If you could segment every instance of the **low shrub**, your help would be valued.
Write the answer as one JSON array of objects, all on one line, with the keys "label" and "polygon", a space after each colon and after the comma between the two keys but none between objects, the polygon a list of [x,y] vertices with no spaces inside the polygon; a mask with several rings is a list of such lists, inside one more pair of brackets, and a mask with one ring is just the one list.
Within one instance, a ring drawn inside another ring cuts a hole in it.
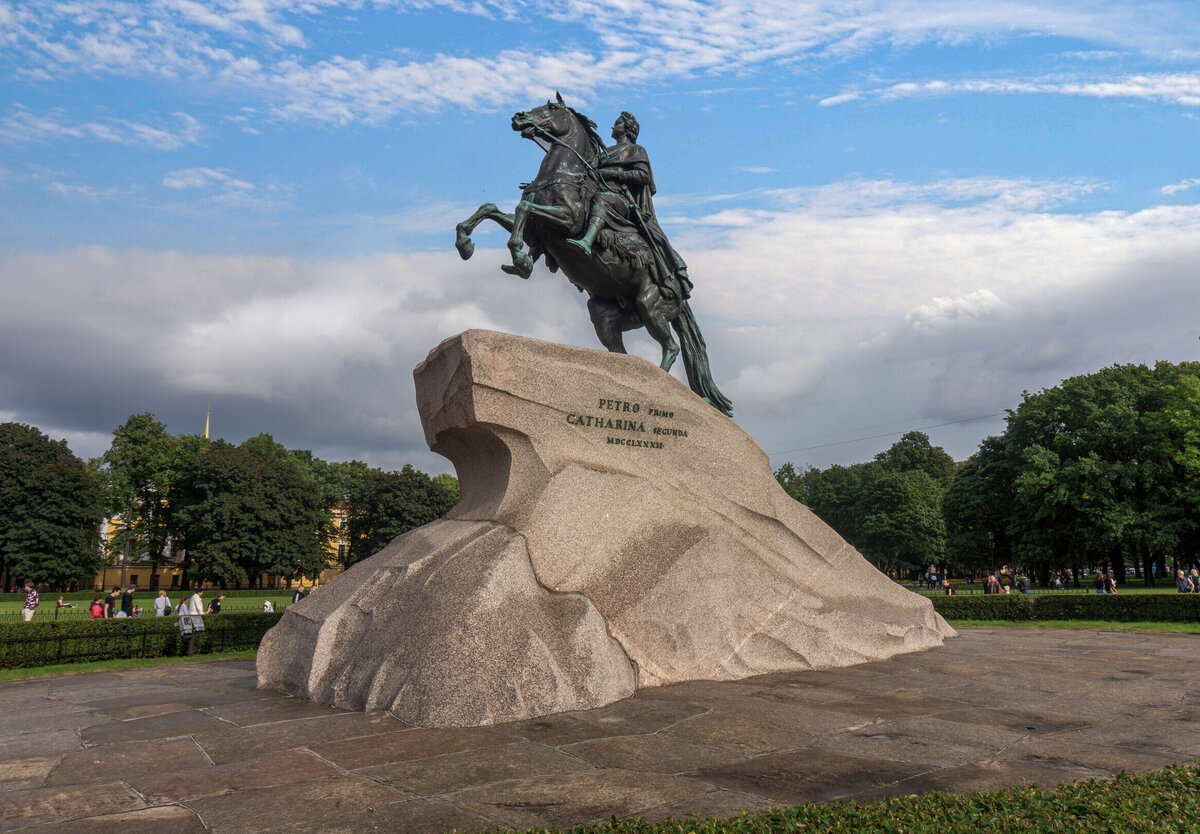
[{"label": "low shrub", "polygon": [[947,619],[970,620],[1101,620],[1121,622],[1200,622],[1200,595],[1181,594],[1141,595],[1088,595],[1048,594],[1029,596],[1018,594],[976,596],[932,596],[935,610]]},{"label": "low shrub", "polygon": [[655,823],[639,818],[615,819],[599,824],[582,824],[568,830],[574,834],[771,834],[787,832],[821,832],[825,834],[859,834],[863,832],[894,832],[898,834],[976,834],[980,832],[1084,832],[1196,832],[1200,818],[1200,765],[1191,762],[1136,776],[1120,773],[1111,780],[1090,780],[1049,789],[1027,786],[997,791],[973,791],[966,794],[934,793],[893,797],[859,805],[853,802],[815,804],[746,813],[730,819],[671,819]]},{"label": "low shrub", "polygon": [[[101,620],[71,620],[0,623],[0,668],[33,667],[47,665],[126,658],[170,656],[184,652],[185,644],[174,617],[139,617]],[[223,614],[205,617],[205,631],[197,637],[194,647],[197,654],[257,647],[263,636],[283,615],[278,613]]]}]

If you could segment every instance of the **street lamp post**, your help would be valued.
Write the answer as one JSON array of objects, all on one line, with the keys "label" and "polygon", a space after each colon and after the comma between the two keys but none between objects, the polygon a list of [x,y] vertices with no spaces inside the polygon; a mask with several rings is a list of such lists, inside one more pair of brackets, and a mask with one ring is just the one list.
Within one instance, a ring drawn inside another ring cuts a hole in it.
[{"label": "street lamp post", "polygon": [[988,531],[988,542],[990,557],[992,575],[995,575],[996,570],[995,559],[995,537],[994,532]]}]

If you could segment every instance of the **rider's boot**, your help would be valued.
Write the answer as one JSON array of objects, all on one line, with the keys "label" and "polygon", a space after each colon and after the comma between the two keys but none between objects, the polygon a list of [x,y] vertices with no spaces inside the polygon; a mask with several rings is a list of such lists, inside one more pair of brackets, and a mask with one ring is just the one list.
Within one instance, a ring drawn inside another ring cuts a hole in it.
[{"label": "rider's boot", "polygon": [[583,235],[579,238],[575,239],[567,239],[567,242],[581,249],[590,256],[593,254],[592,248],[601,225],[601,218],[592,215],[589,220]]}]

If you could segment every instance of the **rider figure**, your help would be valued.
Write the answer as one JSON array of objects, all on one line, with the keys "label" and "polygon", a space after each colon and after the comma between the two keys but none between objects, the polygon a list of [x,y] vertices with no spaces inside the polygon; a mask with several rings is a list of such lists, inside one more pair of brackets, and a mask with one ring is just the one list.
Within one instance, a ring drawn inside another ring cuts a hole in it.
[{"label": "rider figure", "polygon": [[[635,143],[641,127],[630,112],[622,112],[613,125],[611,136],[617,143],[606,149],[597,166],[610,190],[597,192],[591,200],[588,219],[583,236],[569,241],[591,255],[597,234],[605,227],[633,231],[644,238],[643,229],[650,234],[648,244],[658,251],[658,257],[652,260],[650,270],[654,283],[673,296],[677,287],[684,299],[689,298],[692,287],[685,262],[669,243],[656,218],[652,198],[656,190],[648,157],[644,148]],[[656,263],[661,263],[670,274],[664,275]]]}]

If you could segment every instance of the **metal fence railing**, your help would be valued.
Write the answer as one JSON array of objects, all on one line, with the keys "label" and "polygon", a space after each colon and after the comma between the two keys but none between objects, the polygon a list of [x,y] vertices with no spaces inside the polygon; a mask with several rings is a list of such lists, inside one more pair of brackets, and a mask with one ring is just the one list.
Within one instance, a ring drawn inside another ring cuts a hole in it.
[{"label": "metal fence railing", "polygon": [[[48,605],[44,603],[35,610],[34,621],[39,622],[50,620],[91,620],[89,605],[85,605],[56,609],[53,604]],[[222,613],[263,613],[262,600],[242,603],[236,599],[226,599],[222,606]],[[0,611],[0,623],[9,622],[20,622],[23,618],[21,609]],[[155,614],[150,606],[146,606],[140,617],[145,618],[154,618]],[[277,612],[281,612],[291,603],[277,603],[273,609]]]},{"label": "metal fence railing", "polygon": [[45,622],[28,626],[3,626],[3,638],[0,642],[0,668],[32,667],[114,659],[159,657],[196,652],[204,654],[229,650],[256,648],[266,631],[278,621],[279,615],[222,615],[204,616],[204,630],[195,634],[192,644],[181,634],[176,618],[127,618],[102,622]]}]

